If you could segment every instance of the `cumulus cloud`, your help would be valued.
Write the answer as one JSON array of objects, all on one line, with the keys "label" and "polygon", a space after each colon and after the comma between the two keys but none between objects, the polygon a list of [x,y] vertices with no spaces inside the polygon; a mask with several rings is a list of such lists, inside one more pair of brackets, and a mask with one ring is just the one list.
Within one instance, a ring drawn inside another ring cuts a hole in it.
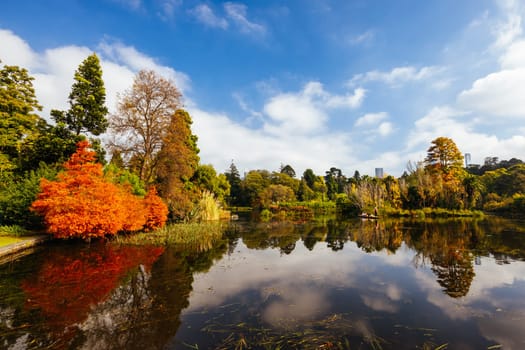
[{"label": "cumulus cloud", "polygon": [[383,137],[390,135],[394,131],[394,127],[392,123],[385,120],[389,118],[388,113],[384,112],[380,112],[378,113],[368,113],[357,119],[354,126],[359,129],[365,129],[365,133],[369,135],[378,135]]},{"label": "cumulus cloud", "polygon": [[95,50],[87,47],[71,45],[47,49],[42,52],[37,52],[32,49],[29,44],[12,32],[7,30],[0,30],[0,55],[4,64],[17,65],[27,68],[35,79],[33,83],[37,98],[43,107],[42,116],[47,118],[51,109],[68,109],[68,95],[72,86],[74,73],[78,66],[84,59],[95,51],[100,56],[107,96],[106,100],[109,111],[114,111],[116,104],[116,94],[131,87],[134,76],[139,69],[152,69],[167,78],[173,80],[179,89],[184,92],[190,90],[190,80],[187,75],[172,68],[163,65],[132,47],[116,42],[102,41]]},{"label": "cumulus cloud", "polygon": [[184,73],[177,71],[170,67],[161,64],[151,57],[138,51],[135,47],[123,44],[117,41],[103,41],[98,46],[98,48],[105,58],[109,61],[124,67],[126,67],[135,72],[144,69],[153,70],[168,79],[171,79],[182,92],[188,92],[190,89],[190,78]]},{"label": "cumulus cloud", "polygon": [[463,91],[459,94],[457,100],[460,106],[477,112],[485,116],[496,116],[508,119],[516,119],[523,120],[525,116],[525,100],[521,91],[525,83],[525,41],[522,37],[522,20],[521,9],[517,1],[498,1],[505,14],[505,19],[498,24],[494,31],[495,40],[492,46],[500,50],[499,63],[500,69],[475,80],[470,88]]},{"label": "cumulus cloud", "polygon": [[352,145],[346,133],[330,132],[321,132],[314,134],[290,134],[285,137],[281,137],[277,130],[269,132],[264,128],[252,129],[232,120],[229,116],[223,113],[214,113],[195,108],[188,108],[194,120],[192,129],[199,137],[200,156],[203,162],[210,162],[220,171],[226,170],[233,158],[240,170],[263,169],[275,169],[282,163],[291,164],[299,174],[307,168],[311,168],[317,173],[323,173],[332,166],[339,165],[353,164],[358,161],[352,156]]},{"label": "cumulus cloud", "polygon": [[432,66],[426,66],[419,69],[413,66],[394,67],[391,71],[384,71],[374,70],[361,74],[357,74],[347,83],[352,86],[358,83],[375,82],[380,82],[385,83],[391,86],[399,86],[408,82],[421,81],[429,79],[444,71],[444,67]]},{"label": "cumulus cloud", "polygon": [[293,134],[306,134],[317,133],[323,130],[325,123],[328,118],[327,110],[335,108],[355,108],[359,107],[365,96],[365,90],[360,88],[354,90],[354,92],[343,95],[336,95],[325,91],[323,85],[318,82],[308,82],[301,92],[295,93],[287,93],[279,94],[271,98],[264,108],[265,113],[269,118],[264,127],[267,132],[274,134],[288,135]]},{"label": "cumulus cloud", "polygon": [[458,97],[458,102],[463,106],[469,109],[501,117],[510,118],[516,117],[521,119],[525,117],[525,100],[522,89],[525,84],[525,67],[517,69],[502,70],[488,75],[475,81],[470,89],[460,93]]},{"label": "cumulus cloud", "polygon": [[240,31],[246,34],[254,33],[255,34],[266,34],[266,26],[250,21],[247,17],[247,6],[243,4],[231,2],[224,3],[224,8],[228,17],[232,22],[236,24]]},{"label": "cumulus cloud", "polygon": [[207,26],[212,28],[216,28],[227,29],[229,25],[228,21],[225,19],[217,16],[209,6],[205,4],[200,4],[190,11],[190,12],[198,21]]},{"label": "cumulus cloud", "polygon": [[[417,160],[425,156],[421,153],[430,145],[430,141],[440,136],[444,136],[453,139],[460,150],[464,153],[471,153],[473,163],[482,163],[483,159],[488,156],[496,155],[503,159],[509,159],[517,155],[525,153],[525,136],[517,135],[506,138],[501,138],[493,134],[482,132],[476,130],[476,121],[471,119],[467,121],[468,112],[453,108],[449,106],[440,106],[432,108],[423,118],[416,120],[414,129],[409,134],[407,144],[407,159]],[[409,152],[419,149],[419,156],[415,153],[411,153],[409,157]]]},{"label": "cumulus cloud", "polygon": [[355,122],[355,126],[359,127],[360,126],[371,125],[375,125],[379,122],[384,120],[388,118],[388,113],[384,112],[379,112],[381,113],[370,113],[366,114],[361,117]]}]

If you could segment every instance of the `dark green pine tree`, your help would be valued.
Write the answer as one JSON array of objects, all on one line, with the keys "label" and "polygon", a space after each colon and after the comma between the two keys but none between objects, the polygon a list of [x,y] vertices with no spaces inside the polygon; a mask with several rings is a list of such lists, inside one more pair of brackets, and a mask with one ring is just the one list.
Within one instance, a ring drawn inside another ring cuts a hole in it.
[{"label": "dark green pine tree", "polygon": [[239,172],[236,166],[232,160],[229,170],[225,172],[225,177],[226,175],[227,180],[230,184],[230,188],[229,205],[237,205],[241,204],[242,200],[242,196],[241,179]]},{"label": "dark green pine tree", "polygon": [[66,124],[68,129],[77,135],[83,132],[89,132],[94,135],[99,135],[105,132],[108,126],[108,122],[106,118],[108,110],[105,104],[106,95],[99,58],[94,52],[81,63],[75,73],[74,78],[75,81],[69,95],[69,101],[70,107],[68,111],[51,110],[51,114],[57,123],[61,122]]}]

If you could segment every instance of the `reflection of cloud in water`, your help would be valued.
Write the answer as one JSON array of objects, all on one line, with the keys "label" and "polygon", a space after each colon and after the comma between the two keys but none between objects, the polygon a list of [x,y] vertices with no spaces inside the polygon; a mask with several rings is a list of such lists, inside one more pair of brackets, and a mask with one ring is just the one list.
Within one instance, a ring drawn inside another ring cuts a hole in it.
[{"label": "reflection of cloud in water", "polygon": [[[505,287],[525,279],[525,265],[519,261],[508,265],[500,266],[491,258],[482,258],[482,266],[476,266],[476,275],[469,294],[463,298],[454,299],[443,293],[434,277],[429,271],[417,270],[415,275],[421,289],[426,292],[428,302],[436,306],[452,320],[463,320],[474,319],[478,325],[481,334],[488,339],[492,340],[497,344],[501,344],[503,349],[525,349],[525,322],[525,301],[516,299],[516,295],[507,295],[499,292],[496,298],[493,294],[498,288]],[[492,309],[487,309],[485,305],[491,305]]]},{"label": "reflection of cloud in water", "polygon": [[263,320],[275,327],[292,329],[304,322],[316,319],[324,315],[329,306],[324,293],[319,290],[305,289],[300,286],[280,285],[277,289],[277,295],[268,296],[267,300],[269,300],[268,304],[262,312]]},{"label": "reflection of cloud in water", "polygon": [[395,285],[393,284],[389,284],[386,289],[386,295],[392,300],[397,301],[401,299],[402,293],[401,289]]},{"label": "reflection of cloud in water", "polygon": [[[278,289],[282,282],[305,283],[312,283],[319,286],[338,287],[348,287],[356,284],[356,273],[364,266],[359,262],[363,255],[351,253],[351,243],[344,247],[347,254],[336,254],[325,245],[317,244],[312,252],[299,244],[291,255],[280,255],[279,250],[250,250],[240,243],[235,250],[240,252],[218,261],[207,273],[195,275],[188,311],[221,305],[230,297],[247,290],[252,289],[258,290],[272,288]],[[298,293],[292,297],[298,296],[302,293]]]},{"label": "reflection of cloud in water", "polygon": [[525,340],[524,335],[525,333],[524,312],[513,312],[513,314],[509,314],[505,313],[489,319],[480,319],[479,324],[480,330],[485,337],[493,341],[497,344],[502,345],[502,349],[516,350],[525,349]]},{"label": "reflection of cloud in water", "polygon": [[365,305],[372,309],[376,311],[382,311],[391,313],[395,313],[398,311],[399,307],[393,303],[389,299],[375,296],[376,297],[366,296],[361,296],[362,299]]},{"label": "reflection of cloud in water", "polygon": [[480,258],[481,265],[475,265],[475,271],[476,275],[472,284],[468,295],[469,299],[483,299],[487,301],[493,302],[492,298],[490,298],[489,290],[495,288],[512,285],[518,281],[525,281],[525,264],[521,262],[515,262],[503,265],[497,264],[493,258]]}]

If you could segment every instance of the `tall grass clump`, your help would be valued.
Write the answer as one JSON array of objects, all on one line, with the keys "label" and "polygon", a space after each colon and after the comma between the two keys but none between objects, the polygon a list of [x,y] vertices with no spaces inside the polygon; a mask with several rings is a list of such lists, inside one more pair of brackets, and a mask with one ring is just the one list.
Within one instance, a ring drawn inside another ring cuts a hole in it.
[{"label": "tall grass clump", "polygon": [[201,198],[198,203],[196,208],[196,212],[194,217],[196,222],[212,221],[216,221],[220,219],[220,208],[218,203],[213,193],[208,191],[204,191]]},{"label": "tall grass clump", "polygon": [[120,235],[116,236],[114,242],[118,244],[143,245],[180,245],[186,248],[201,251],[209,250],[215,243],[221,239],[225,228],[228,224],[220,222],[208,222],[206,223],[185,223],[171,224],[157,230],[145,233],[140,233],[125,235]]}]

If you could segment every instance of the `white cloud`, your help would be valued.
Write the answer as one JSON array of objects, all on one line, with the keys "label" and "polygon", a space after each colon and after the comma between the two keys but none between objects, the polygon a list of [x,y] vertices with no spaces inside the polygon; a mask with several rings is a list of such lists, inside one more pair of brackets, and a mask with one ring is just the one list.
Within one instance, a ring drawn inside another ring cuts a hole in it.
[{"label": "white cloud", "polygon": [[381,113],[370,113],[366,114],[361,117],[355,122],[355,126],[359,127],[360,126],[371,125],[375,125],[379,122],[388,118],[388,113],[384,112],[379,112]]},{"label": "white cloud", "polygon": [[335,132],[320,132],[313,134],[307,134],[292,133],[283,138],[277,130],[253,129],[235,122],[225,114],[207,112],[197,108],[189,108],[193,121],[192,130],[199,138],[199,144],[201,160],[205,163],[212,163],[219,172],[226,170],[233,158],[240,171],[255,169],[277,169],[280,163],[292,164],[297,173],[301,173],[307,168],[312,168],[316,173],[323,174],[325,170],[336,165],[341,167],[348,164],[356,164],[356,159],[352,157],[350,140],[346,134]]},{"label": "white cloud", "polygon": [[520,69],[504,70],[488,75],[475,81],[470,89],[460,93],[458,97],[458,103],[462,106],[479,112],[507,118],[512,117],[525,118],[525,98],[522,90],[525,85],[525,67]]},{"label": "white cloud", "polygon": [[332,108],[357,108],[362,102],[366,92],[362,89],[355,89],[353,94],[339,95],[334,95],[325,91],[321,83],[317,82],[310,82],[305,85],[303,90],[298,93],[289,93],[279,94],[271,98],[263,109],[270,119],[265,125],[265,130],[270,133],[283,135],[294,134],[306,134],[317,133],[324,129],[327,118],[328,120],[327,109]]},{"label": "white cloud", "polygon": [[266,27],[260,24],[248,20],[247,15],[247,6],[239,3],[228,2],[224,4],[224,8],[229,19],[234,22],[243,33],[248,34],[252,33],[259,34],[266,34]]},{"label": "white cloud", "polygon": [[501,50],[499,59],[500,69],[475,80],[470,88],[461,92],[458,96],[457,101],[460,106],[477,112],[487,119],[494,116],[521,120],[525,118],[525,101],[522,90],[525,85],[525,40],[521,38],[522,30],[522,22],[517,2],[511,1],[501,1],[500,5],[507,13],[507,20],[498,26],[495,32],[495,41],[493,46]]},{"label": "white cloud", "polygon": [[403,66],[401,67],[396,67],[391,70],[386,72],[384,71],[373,70],[363,74],[357,74],[349,81],[349,85],[353,86],[357,83],[363,83],[376,81],[385,83],[392,86],[399,86],[407,82],[416,81],[420,81],[432,78],[445,70],[443,67],[433,66],[426,66],[418,69],[418,68],[411,66]]},{"label": "white cloud", "polygon": [[[472,156],[472,163],[482,164],[484,157],[496,155],[502,159],[509,159],[520,154],[525,154],[525,136],[517,135],[506,138],[500,138],[493,134],[476,131],[476,124],[475,120],[464,120],[468,113],[446,106],[432,108],[425,116],[415,122],[415,128],[409,133],[405,155],[405,159],[418,161],[424,158],[424,153],[432,140],[438,137],[443,136],[451,138],[456,144],[462,153],[470,153]],[[413,150],[420,150],[418,154]]]},{"label": "white cloud", "polygon": [[[71,45],[48,49],[42,52],[36,52],[22,39],[12,32],[5,30],[0,30],[0,56],[4,64],[18,65],[28,69],[30,73],[35,79],[33,83],[38,101],[44,108],[41,114],[44,118],[49,118],[50,109],[68,109],[67,100],[73,81],[74,72],[85,58],[94,52],[91,48]],[[97,48],[101,63],[106,90],[106,103],[110,111],[114,111],[117,93],[121,92],[131,87],[135,73],[141,69],[152,69],[167,78],[173,80],[179,89],[184,92],[190,88],[190,80],[188,76],[171,68],[160,64],[153,59],[138,51],[134,48],[117,42],[113,43],[102,41]]]},{"label": "white cloud", "polygon": [[378,128],[378,133],[382,136],[386,136],[392,133],[394,129],[392,123],[388,122],[384,122],[380,124]]},{"label": "white cloud", "polygon": [[0,59],[4,65],[17,65],[29,69],[38,68],[38,57],[32,50],[28,44],[9,30],[0,29],[0,42],[2,43],[0,46]]},{"label": "white cloud", "polygon": [[160,4],[161,10],[160,17],[163,19],[168,19],[173,18],[174,15],[177,8],[182,5],[182,0],[163,0]]},{"label": "white cloud", "polygon": [[500,0],[496,2],[502,10],[504,19],[495,24],[492,29],[492,33],[496,39],[492,46],[495,48],[504,48],[511,44],[511,43],[523,33],[522,24],[521,7],[519,2],[514,0]]},{"label": "white cloud", "polygon": [[223,18],[217,16],[209,6],[205,4],[200,4],[189,12],[200,22],[209,27],[216,28],[227,29],[229,25],[227,20]]},{"label": "white cloud", "polygon": [[144,69],[153,70],[168,79],[172,80],[181,92],[186,92],[191,89],[190,78],[185,73],[179,72],[170,67],[160,64],[156,60],[137,50],[132,46],[128,46],[118,42],[112,42],[104,41],[99,44],[98,48],[101,52],[108,60],[121,66],[126,67],[135,72]]},{"label": "white cloud", "polygon": [[371,42],[374,38],[376,33],[372,30],[368,30],[358,35],[350,37],[349,42],[352,45],[358,45],[365,44]]}]

